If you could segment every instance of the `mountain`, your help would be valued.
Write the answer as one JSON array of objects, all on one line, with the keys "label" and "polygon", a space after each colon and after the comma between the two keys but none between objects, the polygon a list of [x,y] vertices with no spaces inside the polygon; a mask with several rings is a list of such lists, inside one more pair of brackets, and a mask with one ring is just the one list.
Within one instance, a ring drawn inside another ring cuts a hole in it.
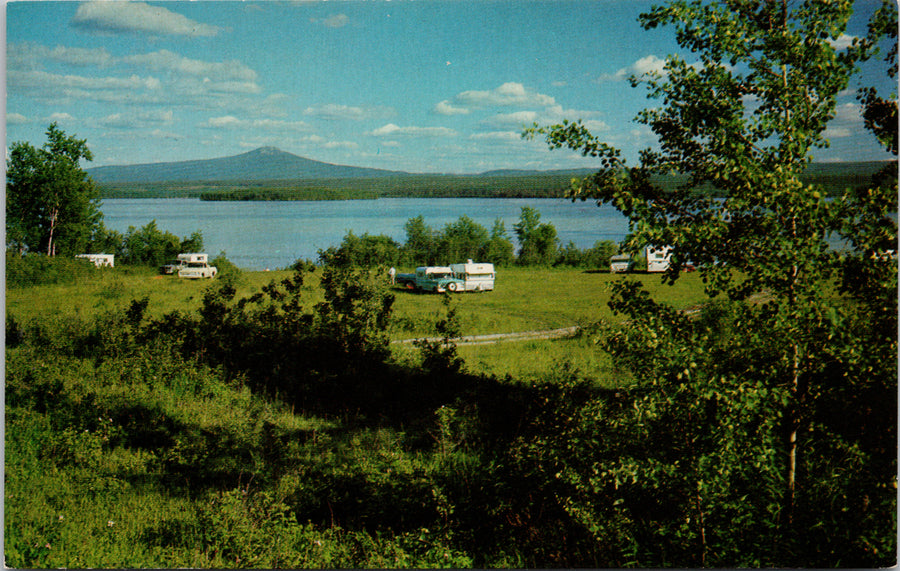
[{"label": "mountain", "polygon": [[117,166],[107,166],[84,169],[98,183],[152,183],[184,181],[267,180],[341,178],[380,177],[408,174],[403,172],[332,164],[304,158],[273,147],[262,147],[249,152],[233,156],[213,159]]},{"label": "mountain", "polygon": [[[230,181],[256,181],[377,178],[400,177],[431,177],[446,178],[453,175],[413,175],[407,172],[348,166],[315,161],[286,152],[274,147],[262,147],[249,152],[233,156],[213,159],[117,166],[96,167],[85,169],[95,182],[102,184],[123,183],[147,184],[152,183]],[[853,186],[867,182],[869,177],[887,163],[883,162],[865,162],[861,163],[812,163],[804,175],[812,181],[841,186]],[[510,169],[483,172],[477,175],[455,175],[465,179],[486,178],[547,176],[586,176],[596,169],[578,169],[545,171]]]}]

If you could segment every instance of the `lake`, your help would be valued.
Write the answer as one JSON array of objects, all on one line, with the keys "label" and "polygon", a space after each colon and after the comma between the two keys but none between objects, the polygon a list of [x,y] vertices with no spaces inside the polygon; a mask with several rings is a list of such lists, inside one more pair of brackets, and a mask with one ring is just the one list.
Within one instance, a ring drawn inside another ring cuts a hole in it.
[{"label": "lake", "polygon": [[466,215],[490,231],[496,219],[503,220],[510,239],[516,243],[513,227],[519,220],[522,207],[531,206],[541,213],[541,222],[554,224],[562,246],[572,240],[581,250],[591,247],[599,240],[621,241],[628,231],[627,220],[611,206],[598,207],[594,201],[573,202],[564,199],[418,198],[380,198],[375,200],[324,201],[259,201],[219,202],[194,199],[105,199],[101,206],[106,227],[124,233],[131,227],[140,228],[155,219],[159,230],[171,232],[183,239],[198,230],[202,232],[206,252],[212,257],[224,251],[228,259],[240,267],[252,270],[285,268],[298,259],[317,260],[318,250],[338,245],[350,230],[357,234],[388,235],[402,245],[406,239],[404,226],[409,219],[421,215],[429,227],[438,230]]}]

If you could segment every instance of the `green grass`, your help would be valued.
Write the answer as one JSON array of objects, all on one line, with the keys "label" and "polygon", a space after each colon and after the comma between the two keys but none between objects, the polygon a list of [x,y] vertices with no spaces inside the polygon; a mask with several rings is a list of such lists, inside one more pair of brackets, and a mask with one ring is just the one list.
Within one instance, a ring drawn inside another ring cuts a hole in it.
[{"label": "green grass", "polygon": [[[683,308],[698,304],[705,298],[698,274],[687,274],[674,286],[662,285],[660,275],[646,274],[616,275],[582,270],[510,267],[498,269],[495,290],[490,292],[455,294],[452,298],[464,336],[542,330],[592,324],[600,320],[616,320],[607,306],[610,282],[624,279],[634,279],[642,282],[655,298]],[[158,275],[149,268],[118,268],[95,272],[93,279],[71,283],[8,290],[7,310],[21,325],[31,320],[61,320],[93,317],[105,312],[127,308],[133,300],[149,298],[148,314],[154,318],[173,311],[192,312],[200,307],[203,295],[212,282],[187,280]],[[516,377],[537,375],[563,362],[569,362],[586,373],[618,383],[621,375],[611,370],[608,361],[588,339],[578,340],[518,341],[458,348],[470,371]],[[440,294],[420,293],[396,288],[391,338],[397,340],[435,336],[435,323],[445,317]],[[242,272],[237,281],[237,297],[256,294],[268,283],[292,275],[289,271]],[[321,292],[315,279],[309,279],[306,288],[306,307],[321,301]],[[413,360],[418,351],[413,346],[395,346],[393,351],[401,361]]]},{"label": "green grass", "polygon": [[[490,292],[455,294],[453,300],[465,335],[551,329],[589,323],[612,317],[606,305],[609,298],[608,284],[624,276],[570,269],[512,268],[499,268],[495,291]],[[73,284],[58,284],[12,289],[7,292],[7,311],[21,321],[57,316],[76,316],[89,317],[111,310],[127,308],[133,299],[150,298],[148,313],[155,317],[174,310],[194,311],[200,307],[203,294],[212,282],[204,280],[186,280],[160,275],[151,269],[135,268],[118,268],[96,272],[93,279],[85,279]],[[396,288],[394,310],[395,321],[392,338],[399,339],[433,335],[433,323],[443,315],[440,295],[414,292]],[[659,275],[633,274],[627,277],[643,282],[657,299],[671,303],[680,308],[696,304],[704,298],[698,274],[685,274],[676,286],[664,286]],[[238,297],[254,294],[271,281],[278,281],[292,274],[289,270],[264,272],[242,272],[236,283]],[[309,306],[321,300],[321,294],[314,280],[308,280],[306,294]]]}]

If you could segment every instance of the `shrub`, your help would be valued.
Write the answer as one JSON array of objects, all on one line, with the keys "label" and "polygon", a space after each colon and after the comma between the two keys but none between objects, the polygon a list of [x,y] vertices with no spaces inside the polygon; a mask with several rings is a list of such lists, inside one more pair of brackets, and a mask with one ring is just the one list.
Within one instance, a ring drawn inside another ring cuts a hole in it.
[{"label": "shrub", "polygon": [[28,253],[22,255],[7,248],[6,255],[6,285],[10,288],[19,288],[53,284],[72,284],[96,276],[96,272],[105,270],[96,267],[89,261],[82,258],[52,257],[42,254]]}]

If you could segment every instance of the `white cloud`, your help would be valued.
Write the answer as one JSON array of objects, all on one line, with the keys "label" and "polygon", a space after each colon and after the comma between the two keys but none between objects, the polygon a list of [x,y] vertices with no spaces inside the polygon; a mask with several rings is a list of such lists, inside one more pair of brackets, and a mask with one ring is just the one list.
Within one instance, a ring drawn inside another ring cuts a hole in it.
[{"label": "white cloud", "polygon": [[448,116],[455,115],[462,115],[469,114],[470,110],[467,108],[455,106],[445,99],[434,106],[434,111],[439,114]]},{"label": "white cloud", "polygon": [[508,142],[517,141],[522,141],[521,133],[513,131],[494,131],[492,132],[477,133],[470,136],[469,138],[475,140],[484,140]]},{"label": "white cloud", "polygon": [[24,115],[17,113],[7,113],[6,120],[7,124],[13,124],[15,125],[27,123],[28,119]]},{"label": "white cloud", "polygon": [[134,75],[127,77],[91,77],[75,75],[61,75],[38,70],[28,71],[9,70],[7,78],[7,91],[28,95],[39,99],[56,100],[67,97],[108,100],[108,98],[94,96],[103,93],[135,96],[135,91],[146,90],[153,91],[161,88],[161,83],[156,77],[141,77]]},{"label": "white cloud", "polygon": [[203,78],[200,86],[193,84],[195,89],[206,91],[230,94],[256,94],[261,92],[260,86],[254,82],[230,81],[213,81],[208,78]]},{"label": "white cloud", "polygon": [[174,114],[172,110],[152,110],[150,111],[142,111],[134,113],[124,113],[120,112],[109,115],[98,120],[97,122],[104,127],[129,129],[134,128],[145,128],[158,125],[170,125],[174,123]]},{"label": "white cloud", "polygon": [[87,32],[106,34],[137,34],[199,36],[214,36],[221,30],[217,27],[196,22],[184,16],[160,6],[152,6],[143,2],[96,1],[80,4],[71,22],[72,26]]},{"label": "white cloud", "polygon": [[[513,127],[520,128],[524,126],[529,126],[535,123],[542,124],[547,124],[560,122],[565,119],[573,120],[580,119],[586,124],[590,123],[594,128],[588,127],[593,131],[593,129],[604,130],[609,127],[601,121],[585,119],[599,114],[596,112],[584,110],[565,109],[559,105],[553,105],[539,111],[526,110],[503,114],[498,114],[486,119],[484,123],[489,125],[501,127]],[[597,128],[602,126],[602,129]]]},{"label": "white cloud", "polygon": [[421,137],[449,137],[456,136],[457,132],[451,129],[443,127],[425,127],[411,126],[401,127],[390,123],[368,133],[374,136],[393,136],[395,135]]},{"label": "white cloud", "polygon": [[515,126],[530,125],[536,122],[549,122],[547,121],[539,121],[540,115],[534,111],[520,111],[506,114],[498,114],[486,120],[485,122],[492,125],[501,126]]},{"label": "white cloud", "polygon": [[826,41],[836,50],[841,51],[846,49],[852,45],[853,41],[857,39],[856,37],[845,34],[841,34],[837,39],[833,39],[829,38]]},{"label": "white cloud", "polygon": [[836,106],[834,121],[851,122],[862,122],[862,109],[860,105],[856,103],[848,103]]},{"label": "white cloud", "polygon": [[603,121],[599,120],[586,120],[581,122],[592,134],[596,134],[602,132],[610,130],[610,126]]},{"label": "white cloud", "polygon": [[42,60],[47,60],[55,62],[78,66],[87,66],[106,67],[112,64],[116,59],[104,48],[80,48],[60,46],[53,48],[38,44],[26,43],[16,43],[8,45],[7,58],[7,66],[12,69],[29,70],[40,69]]},{"label": "white cloud", "polygon": [[652,54],[639,59],[628,67],[622,68],[613,74],[603,74],[597,78],[599,82],[608,81],[620,81],[625,80],[632,76],[641,76],[648,73],[657,73],[662,75],[666,74],[664,68],[666,60]]},{"label": "white cloud", "polygon": [[203,77],[221,80],[235,80],[249,82],[254,82],[257,77],[256,72],[238,61],[211,62],[187,58],[166,50],[161,50],[156,52],[123,57],[121,61],[131,64],[145,67],[153,71],[168,71],[190,76]]},{"label": "white cloud", "polygon": [[308,131],[311,127],[303,121],[287,121],[271,119],[258,119],[252,120],[240,119],[232,115],[225,115],[227,116],[213,117],[198,125],[203,128],[220,129],[251,129],[281,131]]},{"label": "white cloud", "polygon": [[358,148],[358,144],[354,142],[350,141],[331,141],[324,144],[324,148],[329,149],[337,149],[341,148],[346,149],[354,149]]},{"label": "white cloud", "polygon": [[214,128],[225,128],[241,126],[243,122],[235,117],[230,115],[220,117],[210,118],[203,126]]},{"label": "white cloud", "polygon": [[323,104],[307,107],[303,112],[304,115],[322,118],[332,120],[360,120],[391,117],[396,113],[394,109],[389,107],[361,107],[333,104]]},{"label": "white cloud", "polygon": [[343,13],[339,13],[326,18],[318,19],[313,18],[309,20],[314,23],[319,23],[327,27],[334,28],[343,27],[349,23],[349,17]]},{"label": "white cloud", "polygon": [[51,122],[58,121],[71,121],[75,119],[73,116],[68,113],[64,112],[58,112],[51,114],[48,118]]},{"label": "white cloud", "polygon": [[557,104],[553,97],[535,92],[530,90],[520,83],[508,82],[492,90],[486,91],[466,91],[459,94],[455,97],[456,102],[478,107],[495,106],[510,106],[514,105],[525,106],[548,106]]},{"label": "white cloud", "polygon": [[850,137],[862,131],[863,127],[862,109],[860,105],[855,103],[847,103],[842,105],[838,105],[835,110],[835,116],[829,123],[823,134],[824,137],[829,139],[844,138]]}]

